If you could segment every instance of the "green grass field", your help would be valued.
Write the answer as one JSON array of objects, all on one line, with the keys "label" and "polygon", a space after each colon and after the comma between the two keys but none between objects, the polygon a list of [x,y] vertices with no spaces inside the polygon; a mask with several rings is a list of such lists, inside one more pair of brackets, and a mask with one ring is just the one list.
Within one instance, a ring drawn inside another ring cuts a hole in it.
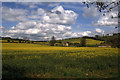
[{"label": "green grass field", "polygon": [[[105,42],[103,41],[96,40],[90,39],[86,39],[86,45],[100,45],[98,44]],[[60,41],[73,43],[80,43],[81,39],[82,38],[75,38],[71,39],[59,40]]]},{"label": "green grass field", "polygon": [[110,78],[117,77],[118,75],[118,48],[107,48],[89,47],[54,47],[45,45],[35,44],[17,43],[3,43],[2,46],[2,65],[3,73],[2,71],[3,77],[4,78],[20,78],[24,77],[31,78]]}]

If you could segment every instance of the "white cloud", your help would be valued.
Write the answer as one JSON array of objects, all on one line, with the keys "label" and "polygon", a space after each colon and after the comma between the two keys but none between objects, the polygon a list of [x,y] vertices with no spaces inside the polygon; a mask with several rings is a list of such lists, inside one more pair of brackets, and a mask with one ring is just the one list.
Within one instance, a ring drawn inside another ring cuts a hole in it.
[{"label": "white cloud", "polygon": [[101,26],[114,26],[114,27],[118,25],[118,19],[116,18],[110,18],[113,17],[111,16],[116,17],[118,13],[117,11],[112,11],[108,13],[104,16],[101,16],[95,24],[94,22],[94,25]]},{"label": "white cloud", "polygon": [[39,16],[40,15],[41,15],[45,13],[45,10],[41,9],[43,8],[38,8],[37,12]]},{"label": "white cloud", "polygon": [[74,37],[87,36],[92,33],[90,32],[92,31],[86,31],[78,33],[76,33],[72,32],[72,30],[71,26],[60,25],[56,24],[52,24],[46,23],[46,24],[34,21],[30,21],[29,23],[28,21],[24,23],[20,23],[14,27],[11,27],[11,28],[8,32],[10,36],[14,38],[15,37],[22,37],[20,38],[29,37],[31,41],[32,40],[47,40],[47,38],[51,39],[52,36],[55,36],[57,40],[58,39],[67,38]]},{"label": "white cloud", "polygon": [[33,21],[27,22],[29,21],[22,23],[20,23],[14,27],[10,27],[12,28],[8,31],[12,38],[13,37],[27,37],[25,36],[30,37],[31,40],[45,40],[47,36],[48,37],[51,38],[53,36],[55,36],[58,40],[58,38],[67,37],[71,37],[71,33],[70,35],[71,31],[71,27],[69,26],[54,24],[50,24],[46,23],[46,24],[39,22]]},{"label": "white cloud", "polygon": [[37,11],[33,10],[31,12],[29,16],[26,16],[31,19],[37,20],[41,19],[41,18],[46,12],[44,9],[40,8],[38,8]]},{"label": "white cloud", "polygon": [[94,6],[90,6],[89,8],[85,7],[83,9],[83,16],[86,17],[95,17],[99,15],[97,8]]},{"label": "white cloud", "polygon": [[45,10],[41,9],[43,8],[39,8],[35,11],[36,10],[31,10],[31,13],[29,10],[19,9],[14,9],[6,7],[3,7],[2,16],[2,18],[8,21],[13,22],[25,22],[30,20],[28,19],[33,19],[37,20],[41,18],[41,15],[42,17],[45,13]]},{"label": "white cloud", "polygon": [[43,18],[43,22],[53,24],[58,24],[69,25],[74,24],[75,20],[76,22],[77,15],[74,11],[70,10],[64,10],[62,6],[58,6],[56,7],[52,10],[44,15]]},{"label": "white cloud", "polygon": [[104,30],[97,28],[94,30],[98,33],[104,34]]},{"label": "white cloud", "polygon": [[92,32],[90,31],[86,31],[82,33],[83,36],[87,36]]},{"label": "white cloud", "polygon": [[0,36],[7,37],[9,37],[8,32],[8,31],[5,27],[1,26],[0,27]]},{"label": "white cloud", "polygon": [[23,9],[15,9],[4,7],[2,7],[2,18],[8,21],[27,21],[27,20],[26,16],[28,11]]},{"label": "white cloud", "polygon": [[91,33],[91,31],[82,31],[84,32],[72,33],[72,37],[78,37],[87,36],[91,36],[92,31]]},{"label": "white cloud", "polygon": [[[49,38],[50,40],[52,36],[55,36],[57,40],[58,39],[74,37],[87,36],[92,33],[90,32],[92,31],[86,31],[78,33],[76,33],[72,32],[72,27],[69,25],[74,24],[75,20],[76,22],[77,15],[74,11],[70,10],[64,10],[62,6],[58,6],[56,7],[49,12],[47,12],[41,8],[39,8],[35,11],[36,10],[32,10],[31,13],[28,14],[30,15],[25,17],[27,17],[27,20],[23,22],[23,21],[18,23],[17,25],[10,28],[7,32],[7,34],[13,38],[17,38],[18,37],[20,38],[29,37],[30,40],[47,40]],[[10,18],[14,20],[8,20],[11,21],[18,20],[22,19],[22,17],[26,15],[26,11],[27,13],[28,11],[25,10],[25,13],[24,10],[23,9],[23,13],[18,13],[15,11],[22,11],[19,9],[12,9],[13,13],[11,12],[10,11],[10,15],[16,16],[15,15],[18,17],[12,17]],[[8,12],[6,12],[7,16],[9,16],[8,13]],[[7,8],[8,11],[9,11],[11,10]],[[17,13],[14,13],[15,12]],[[40,20],[37,20],[38,19]]]},{"label": "white cloud", "polygon": [[76,35],[83,36],[89,36],[91,33],[91,31],[83,31],[85,32],[80,32]]}]

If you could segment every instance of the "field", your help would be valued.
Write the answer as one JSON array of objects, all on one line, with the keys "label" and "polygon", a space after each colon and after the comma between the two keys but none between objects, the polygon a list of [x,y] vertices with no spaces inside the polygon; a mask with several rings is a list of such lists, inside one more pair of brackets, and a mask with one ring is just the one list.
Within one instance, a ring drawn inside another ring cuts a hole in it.
[{"label": "field", "polygon": [[[98,44],[105,42],[103,41],[96,40],[90,39],[86,39],[86,45],[100,45]],[[74,39],[70,39],[58,40],[58,43],[59,41],[64,42],[76,43],[80,43],[81,38],[72,38]],[[14,40],[9,39],[11,43],[13,41],[15,42],[13,43],[19,43],[19,41],[18,40]],[[33,43],[44,44],[49,44],[46,42],[35,42]],[[7,39],[3,40],[0,40],[0,42],[7,43]]]},{"label": "field", "polygon": [[[98,44],[105,42],[103,41],[96,40],[90,39],[86,39],[86,45],[97,45],[95,44],[100,45]],[[72,38],[74,39],[70,39],[58,40],[60,41],[73,43],[80,43],[81,39],[82,38]]]},{"label": "field", "polygon": [[3,78],[20,78],[24,77],[29,78],[113,78],[118,76],[118,48],[107,48],[89,47],[58,47],[43,45],[35,44],[17,43],[3,43],[2,46],[2,68],[3,70],[2,75],[3,73]]}]

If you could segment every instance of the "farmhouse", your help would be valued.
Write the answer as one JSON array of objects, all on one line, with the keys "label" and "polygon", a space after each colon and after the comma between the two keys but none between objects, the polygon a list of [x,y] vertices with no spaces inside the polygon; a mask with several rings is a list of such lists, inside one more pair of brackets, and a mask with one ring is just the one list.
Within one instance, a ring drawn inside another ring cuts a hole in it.
[{"label": "farmhouse", "polygon": [[63,47],[64,46],[68,46],[67,47],[69,46],[69,42],[62,42]]}]

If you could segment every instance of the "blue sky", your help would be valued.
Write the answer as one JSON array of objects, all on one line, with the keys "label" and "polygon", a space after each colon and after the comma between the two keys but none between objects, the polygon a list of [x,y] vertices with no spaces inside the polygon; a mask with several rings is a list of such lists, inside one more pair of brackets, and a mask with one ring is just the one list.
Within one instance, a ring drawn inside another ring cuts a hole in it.
[{"label": "blue sky", "polygon": [[[101,12],[100,14],[95,6],[91,6],[90,8],[87,8],[85,4],[84,6],[82,3],[75,2],[53,3],[43,2],[45,3],[41,3],[21,2],[23,3],[17,2],[5,2],[3,3],[2,4],[2,28],[4,28],[4,35],[2,36],[8,36],[16,38],[17,37],[22,38],[28,36],[29,33],[29,38],[32,40],[46,40],[44,39],[49,38],[52,36],[56,36],[57,39],[73,37],[89,36],[93,36],[96,34],[101,35],[114,32],[118,31],[114,28],[117,23],[115,22],[118,20],[111,20],[110,17],[112,13],[114,16],[114,12],[116,12],[117,11],[113,11],[104,16],[103,17]],[[40,34],[43,33],[45,34]],[[60,34],[62,35],[59,35]]]}]

